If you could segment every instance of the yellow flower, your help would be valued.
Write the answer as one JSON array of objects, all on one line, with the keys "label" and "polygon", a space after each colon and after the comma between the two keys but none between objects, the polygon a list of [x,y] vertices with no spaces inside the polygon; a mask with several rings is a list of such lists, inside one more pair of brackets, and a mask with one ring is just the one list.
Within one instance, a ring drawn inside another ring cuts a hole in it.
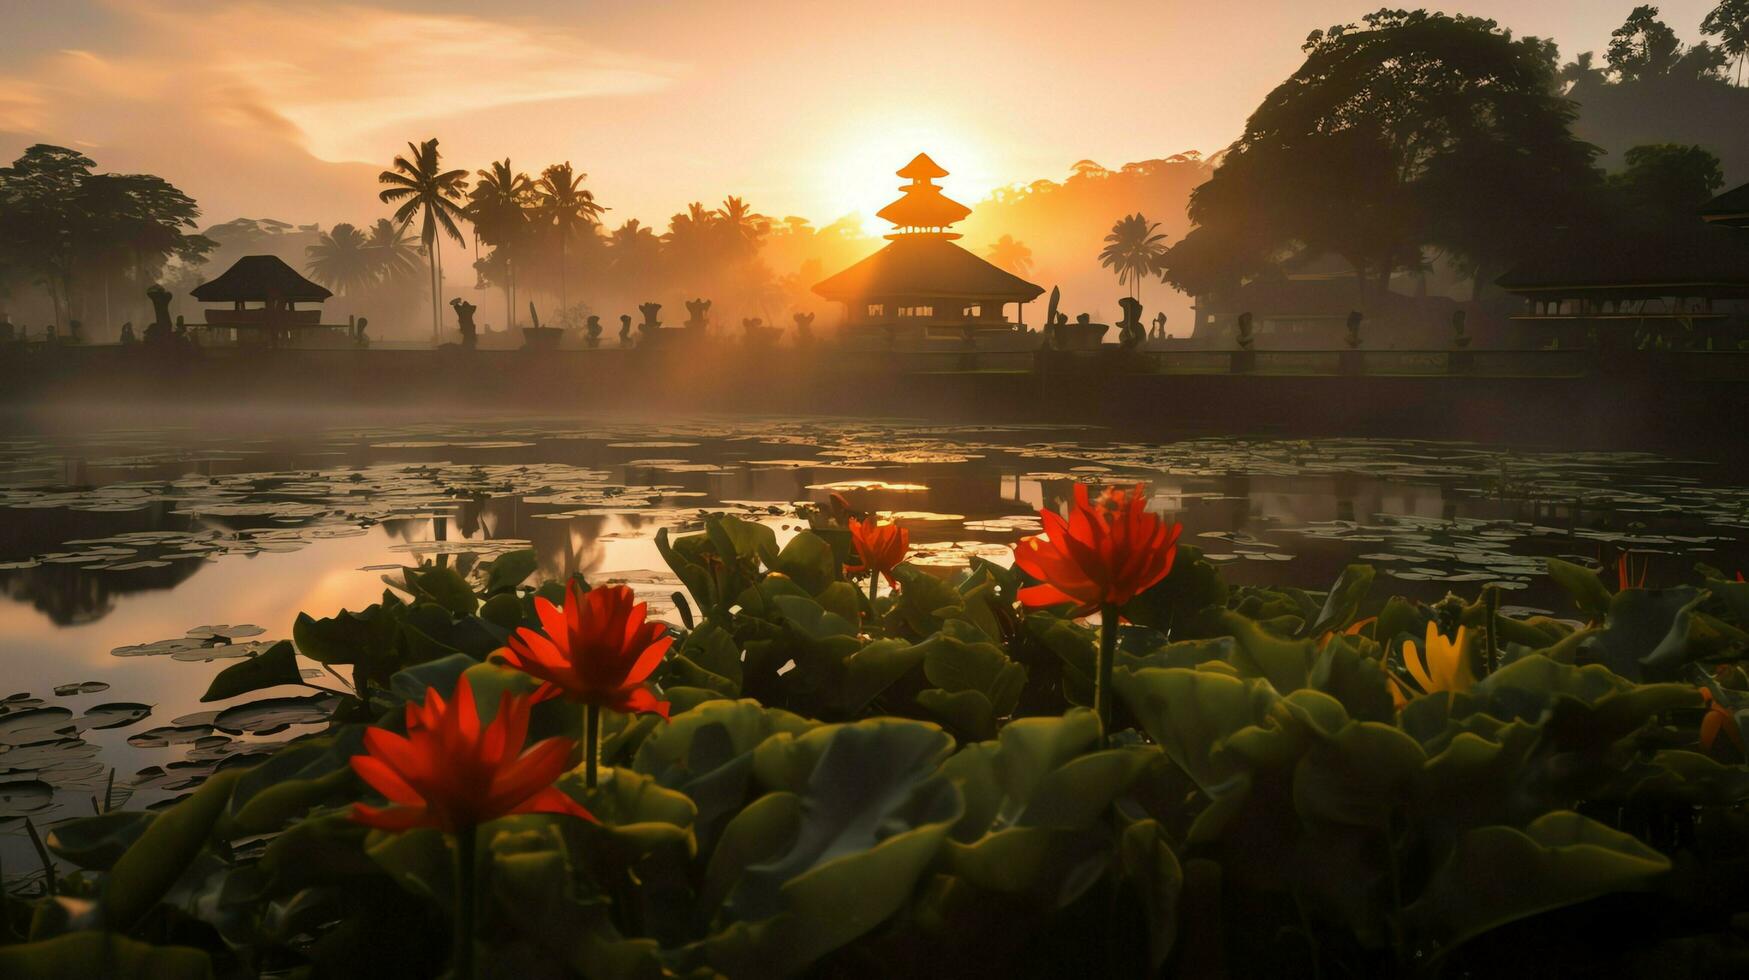
[{"label": "yellow flower", "polygon": [[1409,691],[1401,681],[1394,678],[1393,696],[1400,709],[1411,697],[1443,691],[1457,692],[1470,690],[1476,682],[1465,655],[1466,628],[1460,626],[1455,639],[1446,637],[1439,632],[1436,624],[1430,621],[1427,627],[1424,656],[1413,640],[1405,641],[1402,648],[1403,660],[1408,672],[1419,687],[1419,692]]}]

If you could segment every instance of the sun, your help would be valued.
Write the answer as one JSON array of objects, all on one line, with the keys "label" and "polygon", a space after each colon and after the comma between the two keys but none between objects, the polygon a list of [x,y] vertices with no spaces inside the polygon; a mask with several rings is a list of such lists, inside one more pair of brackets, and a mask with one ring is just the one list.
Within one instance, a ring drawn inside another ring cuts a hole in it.
[{"label": "sun", "polygon": [[818,197],[822,202],[822,219],[827,222],[851,213],[860,215],[864,231],[879,236],[892,229],[874,214],[897,198],[902,180],[894,174],[919,152],[927,153],[950,174],[940,182],[946,195],[972,207],[999,184],[978,132],[955,118],[906,114],[862,116],[848,122],[823,145]]}]

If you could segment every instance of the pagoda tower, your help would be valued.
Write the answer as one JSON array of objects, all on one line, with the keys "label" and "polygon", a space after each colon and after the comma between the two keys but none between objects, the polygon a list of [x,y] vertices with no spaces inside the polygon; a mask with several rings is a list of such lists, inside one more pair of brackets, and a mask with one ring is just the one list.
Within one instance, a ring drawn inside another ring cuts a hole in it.
[{"label": "pagoda tower", "polygon": [[948,174],[926,154],[920,153],[896,174],[909,182],[901,186],[902,196],[876,213],[895,226],[882,250],[812,287],[819,296],[844,304],[844,339],[854,342],[859,338],[919,349],[972,342],[979,346],[1008,346],[1004,339],[1023,336],[1005,314],[1007,303],[1024,304],[1043,294],[1042,288],[1004,271],[954,243],[962,236],[950,227],[970,215],[971,209],[945,196],[935,181]]}]

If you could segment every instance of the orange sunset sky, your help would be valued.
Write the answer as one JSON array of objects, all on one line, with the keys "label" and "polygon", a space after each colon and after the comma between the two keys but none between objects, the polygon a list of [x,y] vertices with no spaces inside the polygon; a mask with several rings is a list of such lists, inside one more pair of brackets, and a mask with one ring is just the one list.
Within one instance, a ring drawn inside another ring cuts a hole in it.
[{"label": "orange sunset sky", "polygon": [[[1299,45],[1311,29],[1357,18],[1380,4],[1329,0],[890,2],[599,0],[213,2],[209,0],[0,0],[0,154],[10,159],[32,142],[80,147],[104,169],[158,172],[198,198],[212,222],[246,215],[327,224],[377,217],[375,174],[410,140],[438,136],[447,162],[473,170],[507,154],[524,170],[567,158],[585,171],[612,224],[633,217],[660,224],[686,202],[742,194],[767,215],[801,214],[823,223],[850,211],[871,211],[892,197],[892,171],[922,148],[953,172],[946,187],[969,204],[999,184],[1062,177],[1073,161],[1089,157],[1109,166],[1186,150],[1216,151],[1237,136],[1251,107],[1299,63]],[[1627,0],[1475,0],[1445,9],[1494,18],[1517,32],[1556,38],[1564,56],[1601,48],[1633,4]],[[1711,0],[1668,0],[1661,13],[1690,42]]]}]

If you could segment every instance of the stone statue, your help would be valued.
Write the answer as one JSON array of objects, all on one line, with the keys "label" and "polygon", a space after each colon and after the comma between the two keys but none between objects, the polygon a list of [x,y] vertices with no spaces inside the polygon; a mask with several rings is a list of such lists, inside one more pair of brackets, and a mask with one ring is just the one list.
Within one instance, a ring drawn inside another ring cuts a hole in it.
[{"label": "stone statue", "polygon": [[1146,334],[1142,319],[1143,308],[1140,300],[1130,297],[1123,297],[1118,301],[1125,315],[1119,325],[1120,330],[1119,339],[1122,349],[1131,350],[1140,346],[1146,338]]},{"label": "stone statue", "polygon": [[639,309],[644,318],[643,322],[639,326],[641,344],[652,344],[658,342],[661,323],[657,318],[662,304],[653,302],[647,302],[639,305]]},{"label": "stone statue", "polygon": [[587,317],[585,329],[586,333],[586,346],[591,349],[599,347],[602,328],[599,315],[592,314]]},{"label": "stone statue", "polygon": [[368,324],[368,318],[359,316],[354,326],[354,335],[353,340],[356,347],[361,348],[367,348],[371,345],[366,331]]},{"label": "stone statue", "polygon": [[83,342],[83,337],[82,333],[83,325],[81,321],[76,319],[69,320],[69,342],[75,344],[79,344]]},{"label": "stone statue", "polygon": [[742,324],[744,331],[744,339],[750,343],[756,340],[763,325],[763,319],[758,317],[752,318],[742,318]]},{"label": "stone statue", "polygon": [[708,312],[713,302],[701,298],[686,301],[685,305],[688,311],[689,315],[684,325],[690,331],[700,334],[704,333],[708,327]]},{"label": "stone statue", "polygon": [[58,341],[57,332],[57,324],[50,323],[45,326],[44,343],[49,345],[53,345]]},{"label": "stone statue", "polygon": [[1255,340],[1253,332],[1253,318],[1251,312],[1244,312],[1239,315],[1237,323],[1237,343],[1242,350],[1250,350]]},{"label": "stone statue", "polygon": [[632,330],[632,319],[630,315],[622,314],[619,318],[621,325],[619,333],[619,339],[621,347],[629,347],[632,343],[631,328]]},{"label": "stone statue", "polygon": [[477,346],[477,327],[473,319],[477,306],[458,297],[451,300],[450,304],[456,315],[461,338],[461,344],[464,350],[474,350]]},{"label": "stone statue", "polygon": [[15,339],[16,329],[15,325],[10,320],[9,314],[4,313],[0,313],[0,343],[7,343],[11,342]]},{"label": "stone statue", "polygon": [[1471,340],[1466,332],[1467,312],[1460,309],[1454,311],[1452,318],[1453,335],[1452,340],[1453,346],[1460,349],[1467,348]]},{"label": "stone statue", "polygon": [[1361,331],[1361,325],[1364,315],[1358,311],[1351,311],[1347,318],[1345,342],[1350,349],[1357,349],[1362,344]]},{"label": "stone statue", "polygon": [[144,341],[149,344],[165,343],[172,339],[172,329],[169,308],[172,294],[160,285],[154,284],[145,291],[154,308],[154,321],[144,330]]},{"label": "stone statue", "polygon": [[795,327],[794,340],[798,347],[811,346],[814,340],[811,328],[815,318],[815,313],[796,313],[792,315]]},{"label": "stone statue", "polygon": [[1162,311],[1156,315],[1153,321],[1153,329],[1150,336],[1156,339],[1166,339],[1167,335],[1166,328],[1168,320],[1166,313]]},{"label": "stone statue", "polygon": [[[128,321],[123,324],[120,331],[119,342],[124,345],[133,345],[138,342],[132,322]],[[7,339],[3,336],[0,336],[0,340]]]}]

